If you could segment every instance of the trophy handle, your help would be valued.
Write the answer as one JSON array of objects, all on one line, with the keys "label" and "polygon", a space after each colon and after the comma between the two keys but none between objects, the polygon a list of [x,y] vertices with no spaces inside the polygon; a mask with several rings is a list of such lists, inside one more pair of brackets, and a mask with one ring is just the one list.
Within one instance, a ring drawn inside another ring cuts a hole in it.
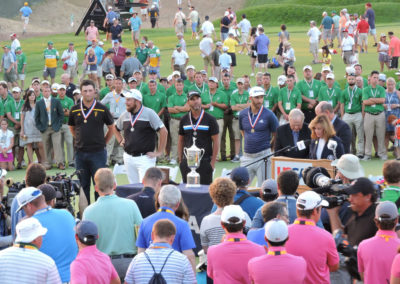
[{"label": "trophy handle", "polygon": [[184,146],[183,153],[187,160],[188,157],[187,156],[187,148],[185,147]]},{"label": "trophy handle", "polygon": [[199,160],[200,161],[204,155],[205,151],[205,149],[201,149],[200,148],[201,152]]}]

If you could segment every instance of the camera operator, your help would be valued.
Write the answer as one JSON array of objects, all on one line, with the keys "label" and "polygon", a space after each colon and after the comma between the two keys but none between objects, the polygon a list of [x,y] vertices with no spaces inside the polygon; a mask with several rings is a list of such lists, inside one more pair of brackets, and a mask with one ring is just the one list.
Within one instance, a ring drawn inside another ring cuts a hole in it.
[{"label": "camera operator", "polygon": [[[9,228],[10,218],[7,213],[5,204],[3,204],[1,198],[0,201],[0,215],[1,213],[0,220],[0,248],[3,248],[8,246],[11,245],[13,240],[11,235],[9,235]],[[0,196],[3,197],[4,183],[4,178],[7,173],[7,171],[0,169]]]},{"label": "camera operator", "polygon": [[400,240],[395,232],[395,229],[398,222],[398,210],[395,204],[390,201],[383,201],[385,202],[380,202],[375,211],[375,222],[379,230],[374,237],[363,241],[359,245],[357,253],[358,259],[358,270],[365,284],[374,283],[388,283],[390,278],[390,272],[393,261],[397,253],[397,250],[400,245]]},{"label": "camera operator", "polygon": [[55,188],[52,185],[48,184],[43,184],[38,187],[42,192],[42,194],[45,198],[45,201],[47,205],[53,208],[55,207],[56,203],[56,197],[57,197]]},{"label": "camera operator", "polygon": [[[41,164],[36,164],[34,163],[29,165],[26,171],[25,182],[27,187],[37,187],[42,184],[46,183],[46,171],[45,167]],[[17,212],[17,210],[20,205],[18,202],[18,198],[19,192],[15,197],[12,202],[10,211],[11,217],[11,232],[14,240],[15,236],[15,229],[16,225],[25,215],[24,209]]]}]

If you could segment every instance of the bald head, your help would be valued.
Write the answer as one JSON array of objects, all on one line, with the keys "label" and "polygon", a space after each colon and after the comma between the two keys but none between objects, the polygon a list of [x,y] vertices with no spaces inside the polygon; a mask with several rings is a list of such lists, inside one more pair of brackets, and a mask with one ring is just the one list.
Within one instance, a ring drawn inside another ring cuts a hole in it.
[{"label": "bald head", "polygon": [[331,104],[325,101],[322,101],[317,105],[315,109],[315,113],[317,116],[320,115],[326,115],[331,121],[334,117],[334,112],[333,108]]}]

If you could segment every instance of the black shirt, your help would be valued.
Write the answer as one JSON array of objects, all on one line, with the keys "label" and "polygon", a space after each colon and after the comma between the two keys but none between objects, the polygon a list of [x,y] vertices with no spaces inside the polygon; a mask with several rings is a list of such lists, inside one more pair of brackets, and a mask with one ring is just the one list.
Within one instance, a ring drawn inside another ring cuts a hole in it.
[{"label": "black shirt", "polygon": [[[231,22],[229,18],[230,17],[225,16],[221,19],[221,23],[226,26],[229,26]],[[228,33],[229,29],[228,27],[223,27],[225,26],[221,27],[221,32],[224,33]]]},{"label": "black shirt", "polygon": [[155,196],[155,191],[153,188],[149,187],[145,187],[139,192],[131,195],[127,197],[127,198],[132,200],[135,201],[140,211],[143,218],[145,218],[152,214],[156,212],[154,194]]},{"label": "black shirt", "polygon": [[[79,102],[71,108],[68,125],[75,127],[75,146],[78,151],[89,152],[98,152],[102,150],[106,147],[104,136],[104,123],[108,126],[113,124],[114,120],[108,108],[99,102],[97,102],[92,112],[87,119],[87,123],[84,123],[84,118],[82,114]],[[84,104],[83,106],[84,111],[86,115],[89,110]]]},{"label": "black shirt", "polygon": [[74,100],[73,92],[76,88],[76,85],[72,84],[74,83],[69,83],[69,85],[67,87],[66,91],[66,95],[70,98]]},{"label": "black shirt", "polygon": [[365,212],[360,216],[354,212],[345,226],[344,233],[348,235],[348,240],[351,246],[357,245],[358,246],[360,242],[366,239],[373,237],[377,233],[377,228],[374,221],[376,205],[372,204],[371,206],[367,208]]},{"label": "black shirt", "polygon": [[110,29],[110,31],[112,35],[112,40],[120,40],[121,38],[121,36],[120,35],[123,29],[121,25],[119,24],[116,26],[112,25]]},{"label": "black shirt", "polygon": [[[198,127],[196,131],[196,146],[201,149],[205,149],[204,157],[210,158],[212,156],[213,148],[212,139],[211,137],[219,133],[218,125],[216,119],[211,115],[205,112],[203,118]],[[191,115],[191,111],[187,114],[186,114],[181,118],[179,128],[179,135],[184,136],[184,147],[191,147],[193,143],[193,139],[194,131],[190,122],[189,115]],[[196,124],[198,119],[195,120],[192,116],[192,120],[194,127]]]}]

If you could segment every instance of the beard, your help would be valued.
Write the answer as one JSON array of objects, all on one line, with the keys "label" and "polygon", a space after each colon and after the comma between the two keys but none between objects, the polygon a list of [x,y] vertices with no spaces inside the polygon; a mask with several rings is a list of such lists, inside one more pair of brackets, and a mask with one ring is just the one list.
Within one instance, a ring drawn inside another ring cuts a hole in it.
[{"label": "beard", "polygon": [[348,84],[350,85],[348,86],[353,86],[357,83],[354,82],[352,82]]}]

